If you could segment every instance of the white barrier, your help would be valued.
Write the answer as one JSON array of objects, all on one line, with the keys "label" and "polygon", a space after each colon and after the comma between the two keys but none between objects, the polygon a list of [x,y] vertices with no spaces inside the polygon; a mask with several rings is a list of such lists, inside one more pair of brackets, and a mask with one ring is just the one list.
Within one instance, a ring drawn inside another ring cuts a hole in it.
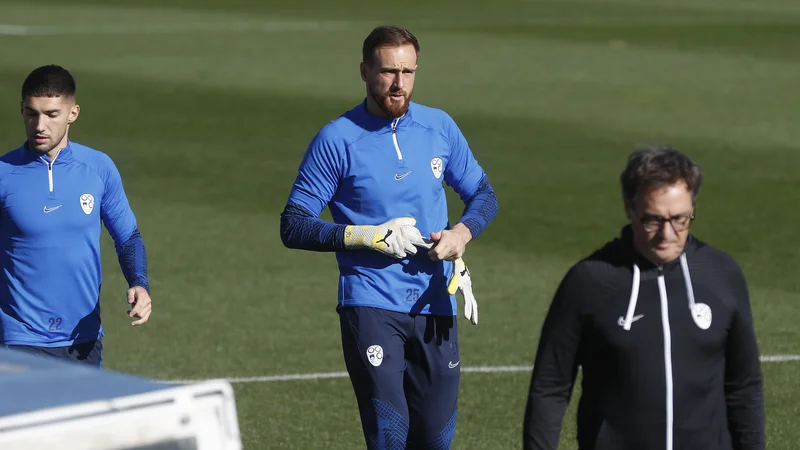
[{"label": "white barrier", "polygon": [[63,362],[0,348],[0,448],[7,450],[25,449],[112,450],[154,449],[163,450],[241,450],[241,441],[233,390],[229,382],[219,380],[183,385],[166,384],[69,362]]}]

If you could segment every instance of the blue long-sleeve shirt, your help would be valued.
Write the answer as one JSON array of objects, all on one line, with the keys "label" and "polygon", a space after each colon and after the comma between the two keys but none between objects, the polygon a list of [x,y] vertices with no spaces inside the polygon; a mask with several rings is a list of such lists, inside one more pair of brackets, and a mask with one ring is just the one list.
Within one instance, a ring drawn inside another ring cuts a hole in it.
[{"label": "blue long-sleeve shirt", "polygon": [[[447,293],[446,286],[452,271],[452,262],[432,262],[424,250],[399,262],[376,251],[344,251],[343,236],[346,225],[377,225],[397,217],[408,216],[415,218],[417,227],[425,237],[431,232],[449,228],[444,182],[460,195],[466,206],[462,221],[476,238],[497,213],[497,199],[485,173],[474,157],[463,135],[451,117],[443,111],[411,102],[408,113],[399,119],[380,117],[368,113],[364,102],[323,127],[310,143],[302,162],[281,219],[281,236],[286,247],[320,251],[335,251],[340,270],[338,306],[371,306],[395,311],[455,316],[457,310],[455,298]],[[334,223],[325,222],[317,217],[326,206],[330,209]]]},{"label": "blue long-sleeve shirt", "polygon": [[148,289],[146,255],[136,220],[124,191],[120,175],[112,160],[104,153],[70,141],[51,162],[47,156],[28,150],[23,146],[0,157],[0,317],[3,345],[64,346],[97,339],[103,336],[100,315],[99,299],[102,280],[100,253],[101,224],[105,226],[114,242],[123,272],[130,286],[138,285]]}]

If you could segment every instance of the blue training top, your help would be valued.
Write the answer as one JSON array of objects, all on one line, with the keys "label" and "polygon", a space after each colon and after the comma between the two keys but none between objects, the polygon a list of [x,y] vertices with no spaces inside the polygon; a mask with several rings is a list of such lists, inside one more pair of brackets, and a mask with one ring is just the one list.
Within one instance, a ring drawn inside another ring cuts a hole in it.
[{"label": "blue training top", "polygon": [[[101,219],[119,250],[123,244],[136,240],[141,243],[135,218],[123,189],[121,178],[116,166],[106,154],[70,141],[51,162],[46,155],[29,150],[23,146],[0,157],[0,268],[3,272],[0,287],[0,323],[3,345],[64,346],[97,339],[103,336],[100,318],[99,295],[102,281],[100,251]],[[135,275],[125,273],[130,283],[147,288],[146,265],[142,247],[138,255],[126,256]]]},{"label": "blue training top", "polygon": [[[362,103],[323,127],[309,144],[286,205],[316,218],[327,205],[336,224],[377,225],[398,217],[413,217],[424,238],[431,232],[449,228],[447,203],[443,182],[452,187],[467,204],[482,188],[491,199],[488,207],[468,209],[462,220],[476,236],[496,214],[496,200],[483,170],[474,157],[465,138],[451,117],[443,111],[411,102],[407,114],[398,119],[371,115]],[[407,313],[455,315],[457,310],[456,299],[447,293],[447,284],[452,271],[452,261],[432,262],[423,248],[415,255],[399,261],[373,250],[356,251],[337,248],[336,256],[340,270],[338,307],[367,306]],[[329,230],[323,227],[314,230],[316,241],[321,241]],[[283,226],[284,242],[296,240]],[[305,245],[308,250],[320,249]]]}]

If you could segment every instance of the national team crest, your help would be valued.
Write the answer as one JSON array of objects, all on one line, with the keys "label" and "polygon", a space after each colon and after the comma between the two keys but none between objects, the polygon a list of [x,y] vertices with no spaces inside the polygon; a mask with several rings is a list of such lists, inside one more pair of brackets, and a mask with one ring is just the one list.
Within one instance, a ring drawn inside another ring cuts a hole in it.
[{"label": "national team crest", "polygon": [[436,157],[431,160],[431,168],[434,175],[438,180],[441,177],[443,166],[442,158]]},{"label": "national team crest", "polygon": [[712,313],[710,308],[707,304],[701,303],[696,303],[692,309],[692,316],[697,326],[703,330],[707,330],[710,326],[712,322]]},{"label": "national team crest", "polygon": [[383,360],[383,348],[379,345],[372,345],[367,349],[366,354],[368,360],[370,364],[376,367],[380,366]]},{"label": "national team crest", "polygon": [[92,194],[84,193],[86,194],[81,195],[80,199],[81,207],[84,213],[88,215],[93,211],[94,205],[94,198]]}]

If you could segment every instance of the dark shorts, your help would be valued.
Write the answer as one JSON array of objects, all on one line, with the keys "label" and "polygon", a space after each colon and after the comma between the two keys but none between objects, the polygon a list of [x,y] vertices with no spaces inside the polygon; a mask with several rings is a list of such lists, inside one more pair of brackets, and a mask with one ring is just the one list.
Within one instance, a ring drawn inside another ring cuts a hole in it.
[{"label": "dark shorts", "polygon": [[98,340],[74,344],[69,346],[55,347],[46,347],[22,345],[10,345],[5,347],[15,350],[65,360],[69,360],[102,368],[102,352],[103,348],[102,339]]},{"label": "dark shorts", "polygon": [[449,449],[454,435],[457,412],[457,400],[460,376],[460,361],[455,317],[406,314],[366,307],[352,307],[339,310],[344,359],[355,393],[360,413],[367,449],[443,449]]}]

